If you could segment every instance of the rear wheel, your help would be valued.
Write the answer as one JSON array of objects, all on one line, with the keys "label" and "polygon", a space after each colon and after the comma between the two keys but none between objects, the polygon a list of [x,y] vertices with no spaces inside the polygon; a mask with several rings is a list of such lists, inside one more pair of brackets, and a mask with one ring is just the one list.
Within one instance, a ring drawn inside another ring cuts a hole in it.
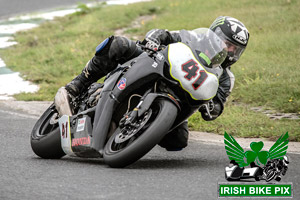
[{"label": "rear wheel", "polygon": [[52,104],[43,114],[40,118],[36,123],[31,133],[31,147],[35,154],[43,158],[50,159],[57,159],[63,157],[65,154],[63,150],[62,151],[61,143],[59,125],[57,119],[58,114],[55,108],[54,104]]},{"label": "rear wheel", "polygon": [[136,122],[135,126],[125,126],[121,128],[117,128],[113,135],[109,139],[105,147],[103,155],[105,161],[109,166],[114,167],[124,167],[135,162],[151,150],[166,134],[174,122],[177,115],[177,107],[171,102],[167,100],[163,99],[159,99],[154,102],[149,110],[144,113]]}]

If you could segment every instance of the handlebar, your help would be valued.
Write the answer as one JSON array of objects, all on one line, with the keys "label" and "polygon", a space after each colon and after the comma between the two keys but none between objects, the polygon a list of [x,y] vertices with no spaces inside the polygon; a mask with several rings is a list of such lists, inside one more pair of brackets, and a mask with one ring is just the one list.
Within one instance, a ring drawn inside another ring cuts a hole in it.
[{"label": "handlebar", "polygon": [[136,43],[139,47],[141,47],[142,50],[150,54],[153,54],[157,52],[158,51],[160,51],[166,48],[166,46],[164,45],[160,45],[157,50],[156,50],[146,47],[146,45],[142,43],[142,42],[138,40]]}]

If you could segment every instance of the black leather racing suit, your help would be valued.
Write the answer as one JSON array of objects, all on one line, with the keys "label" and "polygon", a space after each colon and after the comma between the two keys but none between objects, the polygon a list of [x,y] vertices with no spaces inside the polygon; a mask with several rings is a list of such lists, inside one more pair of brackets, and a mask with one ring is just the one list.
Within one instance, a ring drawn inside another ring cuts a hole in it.
[{"label": "black leather racing suit", "polygon": [[[98,45],[94,57],[90,60],[82,71],[82,73],[72,80],[72,82],[66,85],[66,89],[74,96],[76,96],[89,86],[116,68],[118,64],[122,64],[131,59],[140,55],[143,51],[137,46],[135,42],[120,36],[111,36]],[[188,126],[186,121],[179,126],[174,130],[166,135],[159,144],[161,146],[169,150],[180,150],[187,146],[188,136]],[[218,111],[214,114],[212,119],[204,115],[201,116],[206,120],[212,120],[218,117],[222,112],[224,103],[229,95],[233,86],[234,76],[227,67],[219,79],[219,86],[217,94],[214,98],[214,100],[222,104],[222,109]],[[155,40],[160,44],[167,45],[171,43],[180,42],[184,36],[179,33],[181,32],[171,32],[160,29],[153,29],[146,34],[146,38],[150,37]]]}]

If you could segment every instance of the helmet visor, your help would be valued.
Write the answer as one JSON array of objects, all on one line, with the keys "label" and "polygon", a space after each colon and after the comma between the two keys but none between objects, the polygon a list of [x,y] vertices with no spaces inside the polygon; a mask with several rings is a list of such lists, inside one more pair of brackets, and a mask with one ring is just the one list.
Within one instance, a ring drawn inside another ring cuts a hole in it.
[{"label": "helmet visor", "polygon": [[246,48],[239,46],[241,45],[237,45],[231,42],[231,41],[226,40],[224,41],[228,49],[228,56],[230,61],[237,61],[240,57],[244,51],[245,49]]},{"label": "helmet visor", "polygon": [[244,51],[245,50],[245,46],[243,46],[235,42],[231,39],[226,36],[219,27],[218,27],[215,32],[222,40],[223,38],[224,43],[226,44],[228,53],[228,57],[230,61],[237,61],[240,57]]}]

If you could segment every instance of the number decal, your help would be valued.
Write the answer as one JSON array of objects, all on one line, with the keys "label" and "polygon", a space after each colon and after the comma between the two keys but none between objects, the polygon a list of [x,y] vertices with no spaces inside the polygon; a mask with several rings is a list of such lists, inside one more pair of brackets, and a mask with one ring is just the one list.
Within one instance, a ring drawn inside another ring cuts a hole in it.
[{"label": "number decal", "polygon": [[182,70],[187,73],[184,77],[189,80],[197,75],[197,72],[199,68],[197,63],[192,59],[187,62],[183,64],[182,65]]},{"label": "number decal", "polygon": [[[188,80],[190,80],[198,75],[198,69],[199,71],[198,63],[192,59],[181,65],[183,71],[187,73],[184,77],[185,78]],[[206,71],[202,70],[199,73],[199,77],[194,81],[192,85],[195,91],[196,90],[203,84],[207,77],[207,75]]]},{"label": "number decal", "polygon": [[171,77],[175,80],[179,82],[182,89],[188,93],[192,99],[197,100],[208,100],[215,96],[219,85],[218,78],[215,74],[209,72],[205,68],[196,58],[191,48],[185,44],[180,42],[176,43],[169,44],[168,51],[168,60],[170,64],[169,72]]},{"label": "number decal", "polygon": [[62,136],[63,138],[67,138],[68,134],[68,122],[64,123],[66,124],[62,123],[62,130],[61,133],[62,131]]},{"label": "number decal", "polygon": [[200,73],[199,77],[197,79],[192,85],[195,91],[196,90],[203,84],[203,83],[206,79],[208,75],[207,74],[204,70],[201,70]]}]

